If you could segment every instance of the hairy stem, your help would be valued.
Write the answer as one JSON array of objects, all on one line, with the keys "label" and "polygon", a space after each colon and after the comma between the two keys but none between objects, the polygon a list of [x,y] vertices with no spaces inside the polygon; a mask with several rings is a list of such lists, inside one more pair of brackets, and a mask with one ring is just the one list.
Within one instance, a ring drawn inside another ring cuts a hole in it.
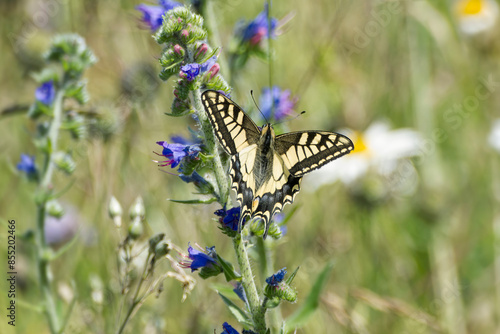
[{"label": "hairy stem", "polygon": [[252,319],[254,325],[254,329],[257,333],[262,334],[266,332],[265,314],[265,310],[261,305],[250,263],[246,247],[241,235],[240,233],[237,237],[233,238],[233,242],[238,262],[242,277],[242,281],[241,282],[245,291],[249,305]]},{"label": "hairy stem", "polygon": [[148,253],[140,280],[137,285],[132,299],[132,302],[123,321],[121,325],[117,331],[117,334],[121,334],[125,328],[128,322],[131,318],[136,308],[141,302],[142,298],[138,298],[142,285],[149,275],[149,270],[148,270],[150,258],[151,258],[151,253]]},{"label": "hairy stem", "polygon": [[41,197],[37,204],[37,208],[36,259],[42,296],[44,300],[44,311],[49,323],[50,332],[54,334],[62,332],[61,323],[57,312],[55,300],[51,287],[49,276],[50,271],[49,260],[50,250],[45,241],[45,236],[44,231],[46,212],[46,204],[49,198],[50,186],[51,185],[54,166],[52,159],[53,154],[57,148],[57,141],[62,118],[62,107],[64,92],[61,88],[57,93],[54,102],[53,117],[48,136],[50,142],[50,146],[45,155],[44,167],[39,190]]},{"label": "hairy stem", "polygon": [[219,203],[224,206],[228,200],[229,190],[228,174],[222,163],[221,158],[218,152],[215,135],[212,126],[209,121],[202,105],[201,100],[201,94],[199,89],[195,89],[192,94],[194,105],[204,136],[206,145],[209,152],[213,157],[212,161],[214,173],[219,192]]}]

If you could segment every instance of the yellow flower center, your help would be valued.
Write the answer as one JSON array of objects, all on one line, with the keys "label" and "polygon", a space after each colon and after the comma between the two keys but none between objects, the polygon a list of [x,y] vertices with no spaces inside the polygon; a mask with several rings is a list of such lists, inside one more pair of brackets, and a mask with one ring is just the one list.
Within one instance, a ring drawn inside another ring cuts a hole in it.
[{"label": "yellow flower center", "polygon": [[459,13],[464,16],[475,15],[479,13],[483,10],[484,10],[484,4],[485,6],[484,0],[462,0],[464,1],[460,1],[458,5]]},{"label": "yellow flower center", "polygon": [[369,153],[368,149],[366,145],[362,134],[361,133],[356,131],[354,134],[355,134],[354,144],[354,150],[351,152],[356,153],[365,153],[365,154]]}]

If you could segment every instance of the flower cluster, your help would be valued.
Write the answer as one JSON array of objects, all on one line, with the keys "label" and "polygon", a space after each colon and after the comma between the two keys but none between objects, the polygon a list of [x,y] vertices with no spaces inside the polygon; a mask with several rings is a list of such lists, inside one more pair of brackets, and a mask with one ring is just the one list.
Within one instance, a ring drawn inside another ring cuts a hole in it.
[{"label": "flower cluster", "polygon": [[267,56],[264,43],[270,36],[273,40],[278,35],[279,23],[277,19],[272,17],[268,18],[269,9],[266,2],[265,9],[252,20],[248,22],[239,21],[236,26],[234,35],[235,37],[231,47],[231,68],[235,70],[244,66],[250,57],[254,55],[263,58]]},{"label": "flower cluster", "polygon": [[271,38],[275,38],[275,31],[277,24],[277,18],[271,18],[268,22],[268,13],[269,11],[267,3],[266,3],[264,11],[258,14],[256,18],[247,24],[237,33],[243,42],[247,42],[252,46],[260,46],[261,42],[269,36],[271,36]]},{"label": "flower cluster", "polygon": [[174,91],[175,98],[172,105],[172,115],[182,115],[194,112],[195,108],[191,104],[190,93],[197,90],[201,87],[222,91],[226,94],[230,93],[230,88],[219,73],[220,67],[218,63],[217,49],[213,50],[205,41],[207,33],[203,25],[203,18],[193,13],[183,6],[179,6],[167,12],[164,17],[164,21],[161,27],[154,36],[158,44],[164,45],[164,51],[160,59],[160,63],[163,69],[160,75],[161,80],[166,80],[173,76],[178,78]]}]

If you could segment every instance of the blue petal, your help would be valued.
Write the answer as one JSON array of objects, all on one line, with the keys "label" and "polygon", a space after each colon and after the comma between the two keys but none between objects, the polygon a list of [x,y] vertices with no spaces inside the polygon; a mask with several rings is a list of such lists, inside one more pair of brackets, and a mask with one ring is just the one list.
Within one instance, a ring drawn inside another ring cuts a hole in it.
[{"label": "blue petal", "polygon": [[266,283],[272,286],[278,286],[279,283],[282,282],[283,279],[287,272],[286,267],[285,267],[281,269],[276,273],[267,278],[266,279]]},{"label": "blue petal", "polygon": [[35,160],[34,156],[30,156],[25,154],[21,154],[20,161],[16,166],[19,171],[24,172],[29,175],[31,174],[35,174],[36,173],[36,169]]},{"label": "blue petal", "polygon": [[181,6],[183,5],[175,1],[167,0],[160,0],[159,3],[164,9],[166,11],[168,11],[176,7]]},{"label": "blue petal", "polygon": [[224,331],[220,334],[239,334],[235,329],[226,322],[224,322],[223,327]]},{"label": "blue petal", "polygon": [[51,81],[45,82],[36,89],[35,94],[35,98],[40,102],[46,105],[48,105],[52,104],[52,103],[55,98],[55,89],[52,79]]},{"label": "blue petal", "polygon": [[143,14],[142,21],[148,25],[152,31],[157,30],[162,24],[163,20],[162,16],[164,15],[166,11],[163,7],[158,6],[154,6],[143,4],[138,5],[134,9],[141,11]]}]

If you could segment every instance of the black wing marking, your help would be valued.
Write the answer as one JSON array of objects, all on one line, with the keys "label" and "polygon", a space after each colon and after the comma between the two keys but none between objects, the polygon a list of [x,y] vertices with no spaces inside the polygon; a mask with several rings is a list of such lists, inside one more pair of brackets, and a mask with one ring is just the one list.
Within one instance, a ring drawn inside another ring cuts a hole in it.
[{"label": "black wing marking", "polygon": [[349,153],[355,148],[351,140],[345,136],[337,133],[317,131],[305,131],[303,132],[293,132],[280,135],[276,137],[276,150],[283,160],[285,166],[289,171],[291,175],[298,177],[318,168],[329,162]]},{"label": "black wing marking", "polygon": [[260,131],[255,123],[244,112],[238,105],[217,91],[207,90],[201,94],[203,105],[217,137],[222,146],[229,155],[234,155],[250,145],[256,144],[260,136]]}]

